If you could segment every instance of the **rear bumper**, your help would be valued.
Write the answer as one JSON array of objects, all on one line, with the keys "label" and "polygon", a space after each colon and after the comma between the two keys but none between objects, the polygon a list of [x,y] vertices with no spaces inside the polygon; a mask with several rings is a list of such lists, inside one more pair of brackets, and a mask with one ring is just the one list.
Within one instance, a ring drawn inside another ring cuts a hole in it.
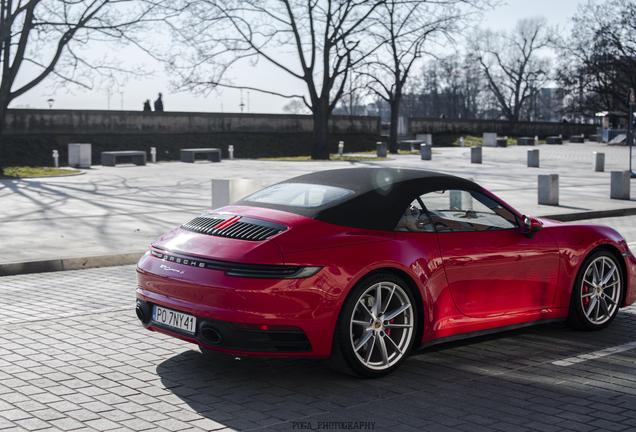
[{"label": "rear bumper", "polygon": [[210,349],[238,353],[249,353],[254,355],[308,353],[312,351],[310,343],[304,331],[298,327],[290,326],[284,326],[235,323],[196,316],[197,322],[195,334],[191,335],[173,328],[167,327],[151,321],[153,303],[137,300],[137,314],[142,325],[149,329],[163,332],[189,341]]},{"label": "rear bumper", "polygon": [[[230,277],[224,271],[170,262],[166,269],[165,261],[146,254],[139,262],[137,270],[138,284],[136,291],[137,300],[149,310],[155,304],[197,317],[197,326],[203,323],[220,334],[222,342],[214,344],[204,338],[200,327],[193,335],[145,322],[145,327],[215,350],[242,355],[252,355],[325,358],[330,355],[334,329],[345,287],[352,276],[341,268],[327,267],[311,277],[300,279],[265,279]],[[260,330],[261,326],[279,326],[294,327],[294,331],[270,330]],[[250,329],[244,325],[257,326]]]}]

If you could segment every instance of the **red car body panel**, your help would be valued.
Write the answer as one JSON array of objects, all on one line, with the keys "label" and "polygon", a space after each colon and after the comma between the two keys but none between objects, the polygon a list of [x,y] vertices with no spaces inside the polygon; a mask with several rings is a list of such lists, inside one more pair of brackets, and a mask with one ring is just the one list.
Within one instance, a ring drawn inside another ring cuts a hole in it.
[{"label": "red car body panel", "polygon": [[474,232],[469,237],[464,233],[438,233],[440,247],[449,284],[456,306],[465,315],[477,318],[484,318],[506,314],[544,309],[552,307],[558,281],[559,265],[559,249],[549,233],[541,230],[530,240],[518,230]]},{"label": "red car body panel", "polygon": [[[298,327],[305,333],[311,345],[311,351],[299,353],[255,352],[220,348],[204,344],[199,339],[148,324],[147,327],[219,351],[245,355],[328,357],[339,312],[350,290],[369,273],[382,269],[394,272],[420,295],[416,300],[421,309],[421,344],[428,344],[461,335],[567,316],[571,290],[581,263],[590,252],[599,247],[606,248],[616,255],[624,266],[626,281],[625,306],[636,301],[636,262],[622,237],[611,228],[601,226],[566,224],[541,219],[544,226],[532,239],[521,233],[521,228],[469,233],[422,233],[364,230],[335,225],[285,211],[244,206],[228,206],[214,212],[254,218],[287,226],[286,230],[264,241],[258,242],[217,237],[176,229],[154,241],[151,249],[157,253],[169,253],[171,258],[159,258],[148,253],[139,261],[137,294],[138,300],[174,309],[203,318],[233,323]],[[223,270],[201,268],[173,258],[180,255],[194,259],[211,259],[233,263],[323,267],[316,274],[304,279],[265,279],[228,276]]]},{"label": "red car body panel", "polygon": [[[568,308],[572,287],[581,263],[590,252],[597,248],[602,247],[611,251],[620,257],[619,262],[625,265],[626,291],[623,307],[636,302],[636,262],[625,241],[614,229],[602,225],[566,224],[541,218],[544,225],[544,230],[550,233],[560,250],[561,264],[559,275],[559,281],[554,302],[555,307]],[[626,254],[630,256],[620,256]]]}]

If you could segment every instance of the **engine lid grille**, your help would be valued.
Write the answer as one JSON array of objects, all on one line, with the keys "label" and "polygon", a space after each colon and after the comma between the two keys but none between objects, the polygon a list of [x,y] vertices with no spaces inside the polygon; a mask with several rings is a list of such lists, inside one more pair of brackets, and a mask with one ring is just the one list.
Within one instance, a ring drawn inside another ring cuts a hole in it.
[{"label": "engine lid grille", "polygon": [[181,226],[182,229],[208,235],[237,239],[253,241],[263,241],[289,228],[283,225],[252,218],[233,215],[217,214],[213,213],[202,215]]}]

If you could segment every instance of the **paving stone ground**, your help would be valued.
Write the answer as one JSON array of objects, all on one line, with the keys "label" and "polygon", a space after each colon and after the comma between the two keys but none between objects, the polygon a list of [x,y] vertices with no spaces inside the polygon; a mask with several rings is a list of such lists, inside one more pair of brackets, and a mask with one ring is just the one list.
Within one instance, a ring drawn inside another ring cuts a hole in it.
[{"label": "paving stone ground", "polygon": [[31,275],[0,277],[0,431],[243,431],[322,430],[473,431],[627,431],[636,429],[636,307],[623,308],[609,328],[595,333],[576,331],[560,323],[532,327],[433,347],[410,357],[396,373],[379,380],[356,379],[333,372],[320,360],[294,359],[242,358],[213,353],[202,353],[194,345],[140,328],[133,311],[135,279],[134,265]]}]

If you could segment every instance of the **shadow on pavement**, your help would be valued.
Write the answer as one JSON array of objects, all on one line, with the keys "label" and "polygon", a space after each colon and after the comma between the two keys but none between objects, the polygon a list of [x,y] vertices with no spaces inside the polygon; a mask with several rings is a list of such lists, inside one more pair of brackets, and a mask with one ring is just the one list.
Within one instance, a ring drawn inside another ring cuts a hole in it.
[{"label": "shadow on pavement", "polygon": [[[233,356],[211,352],[186,351],[162,362],[157,368],[162,384],[199,414],[237,430],[296,430],[309,426],[316,430],[364,429],[372,425],[375,430],[448,430],[478,425],[491,430],[563,430],[575,424],[589,423],[603,429],[599,422],[609,422],[604,426],[617,430],[627,429],[626,421],[633,421],[623,411],[634,413],[633,405],[636,401],[636,354],[633,349],[597,358],[593,356],[567,367],[555,365],[558,361],[636,341],[633,331],[636,315],[622,312],[611,326],[600,332],[590,333],[573,330],[561,323],[543,325],[431,347],[412,356],[393,375],[377,380],[358,379],[333,372],[321,360],[251,357],[237,359]],[[586,409],[591,404],[614,405],[613,419],[604,419],[597,409]]]}]

